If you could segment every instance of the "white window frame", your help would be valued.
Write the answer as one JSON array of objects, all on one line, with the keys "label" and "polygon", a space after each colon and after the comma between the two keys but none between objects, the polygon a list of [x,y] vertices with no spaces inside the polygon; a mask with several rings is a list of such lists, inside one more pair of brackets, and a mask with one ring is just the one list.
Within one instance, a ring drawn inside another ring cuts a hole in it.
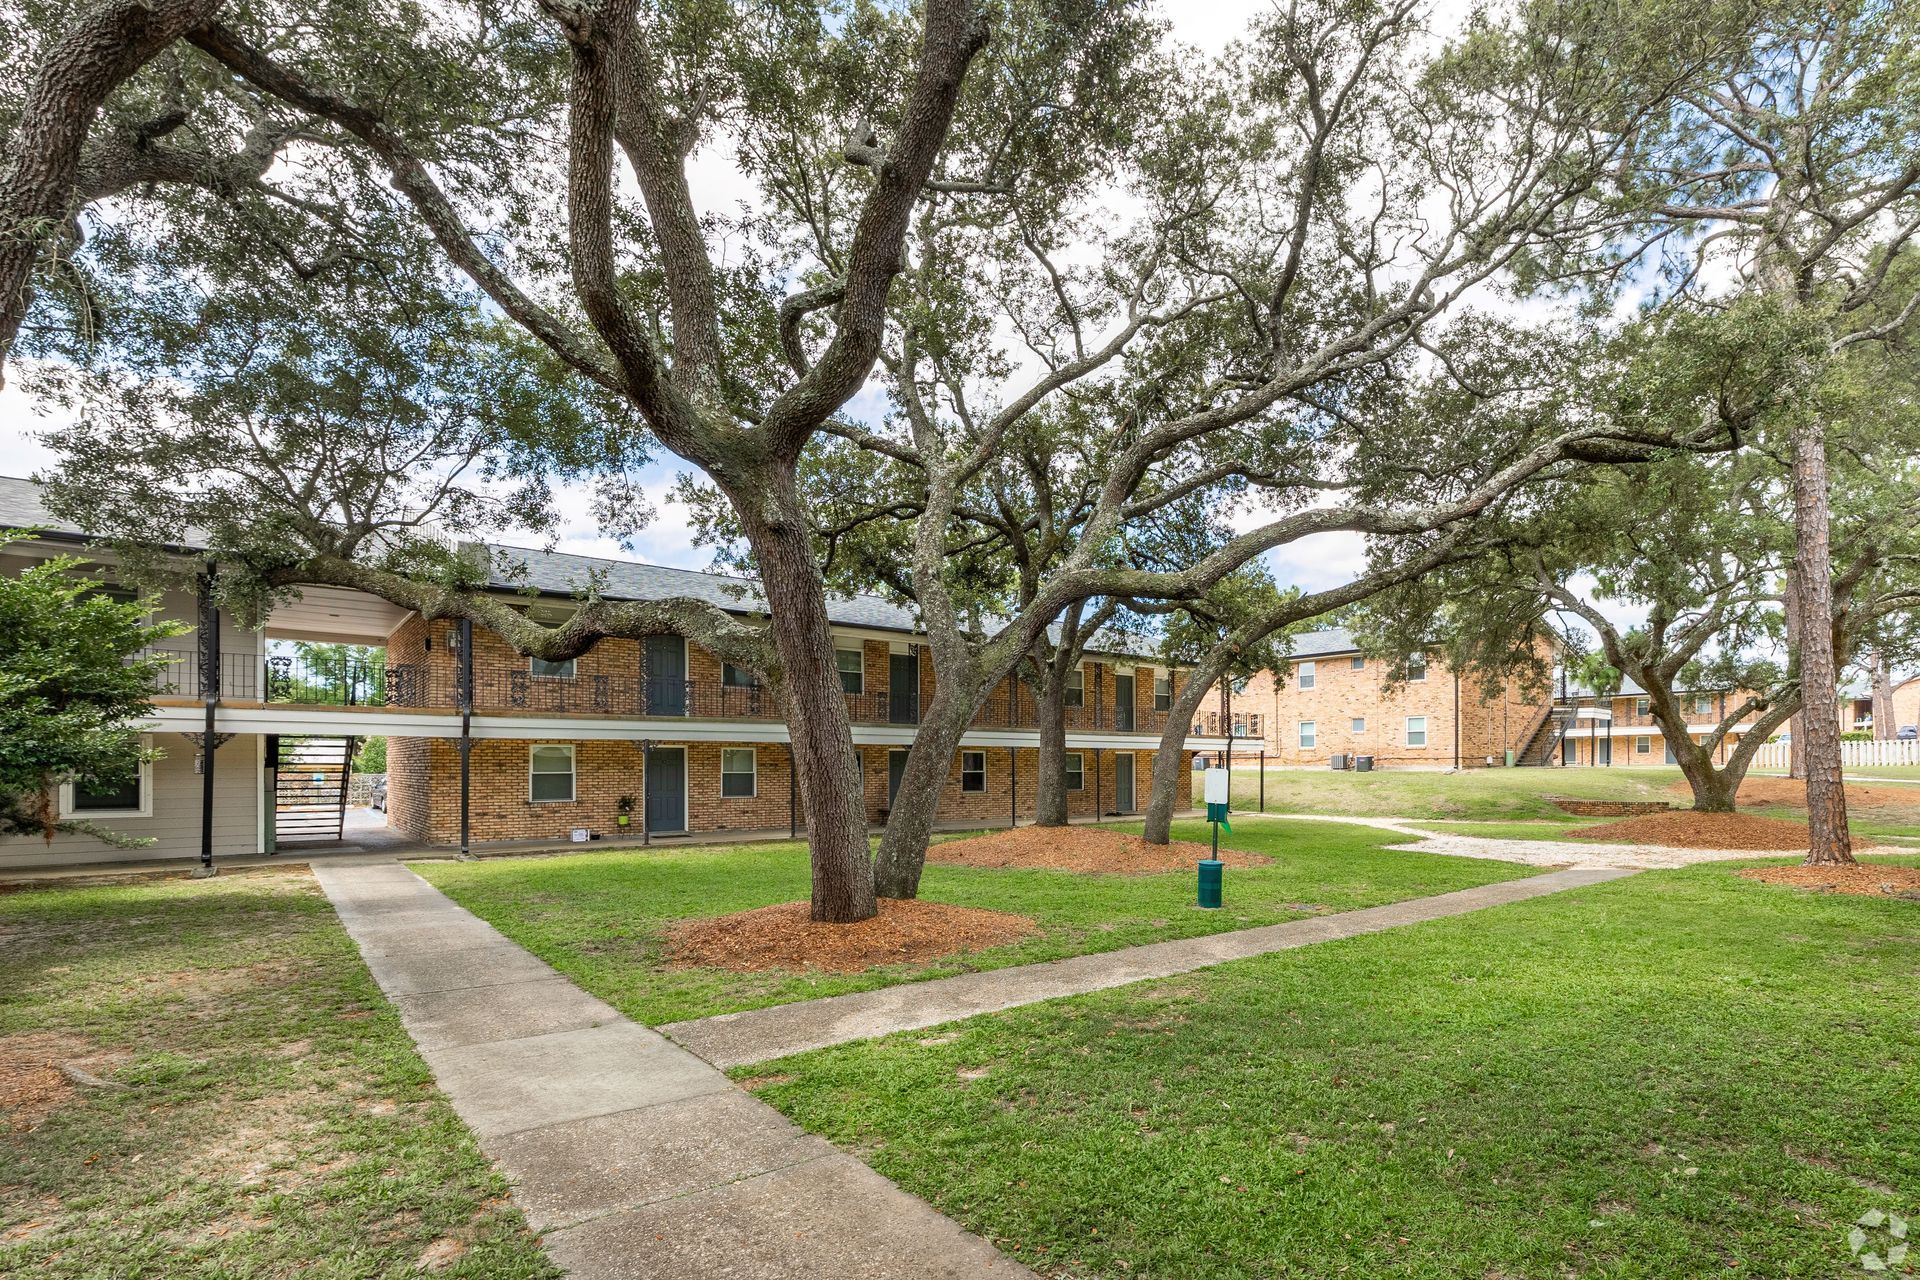
[{"label": "white window frame", "polygon": [[1634,712],[1635,717],[1644,717],[1650,715],[1650,698],[1642,696],[1635,699]]},{"label": "white window frame", "polygon": [[1350,732],[1357,734],[1366,732],[1366,717],[1354,717],[1350,719]]},{"label": "white window frame", "polygon": [[1084,668],[1077,666],[1066,672],[1062,694],[1063,706],[1081,708],[1085,706],[1085,677]]},{"label": "white window frame", "polygon": [[1297,737],[1299,748],[1303,750],[1317,749],[1317,720],[1304,720],[1297,723]]},{"label": "white window frame", "polygon": [[[722,747],[720,755],[720,797],[725,800],[752,799],[757,797],[757,749],[750,747]],[[750,767],[746,774],[749,779],[749,790],[744,793],[734,793],[726,791],[726,780],[730,773],[736,777],[740,776],[740,770],[728,771],[727,764],[729,755],[737,756],[742,753],[748,755]]]},{"label": "white window frame", "polygon": [[[1407,662],[1407,683],[1425,683],[1428,677],[1428,660],[1425,654],[1409,655]],[[1418,675],[1414,674],[1417,665]]]},{"label": "white window frame", "polygon": [[1156,671],[1153,678],[1153,706],[1155,711],[1166,711],[1170,709],[1173,696],[1172,674],[1170,670],[1164,672]]},{"label": "white window frame", "polygon": [[1350,670],[1357,671],[1361,671],[1365,669],[1366,663],[1366,658],[1362,655],[1355,655],[1350,660]]},{"label": "white window frame", "polygon": [[[1410,716],[1405,719],[1404,730],[1406,747],[1425,749],[1429,744],[1428,716]],[[1416,743],[1414,739],[1416,732],[1420,738]],[[1420,727],[1416,730],[1414,726],[1416,721]]]},{"label": "white window frame", "polygon": [[[140,802],[137,807],[129,809],[97,809],[75,810],[75,783],[70,780],[59,787],[57,804],[60,819],[74,819],[151,817],[153,810],[152,759],[143,757],[138,767]],[[151,736],[142,734],[138,742],[144,757],[151,749]]]},{"label": "white window frame", "polygon": [[1697,715],[1711,715],[1714,711],[1714,699],[1712,693],[1694,695],[1693,713]]},{"label": "white window frame", "polygon": [[[723,661],[721,683],[724,688],[749,689],[760,688],[759,678],[750,670],[732,663]],[[730,673],[744,678],[745,684],[730,678]]]},{"label": "white window frame", "polygon": [[[864,696],[864,646],[847,647],[835,645],[835,665],[845,694],[852,696]],[[851,655],[856,659],[855,666],[851,669],[841,665],[842,655]],[[846,687],[848,676],[853,676],[857,687],[850,689]]]},{"label": "white window frame", "polygon": [[1635,735],[1634,754],[1651,754],[1651,735]]},{"label": "white window frame", "polygon": [[1085,760],[1083,752],[1067,752],[1062,756],[1066,766],[1068,792],[1082,792],[1086,789],[1085,782]]},{"label": "white window frame", "polygon": [[[960,789],[963,793],[974,794],[984,794],[987,789],[987,753],[983,750],[963,750],[960,754]],[[969,774],[978,774],[979,785],[973,788],[968,785]],[[977,769],[969,768],[968,761],[970,757],[976,757],[980,763]]]},{"label": "white window frame", "polygon": [[1297,664],[1297,689],[1304,690],[1315,688],[1317,684],[1317,663],[1313,661],[1304,661]]},{"label": "white window frame", "polygon": [[[573,658],[552,662],[536,657],[528,657],[528,668],[530,677],[540,679],[561,679],[572,680],[577,678],[577,660]],[[543,672],[537,668],[542,663],[550,667],[564,669]]]},{"label": "white window frame", "polygon": [[[528,762],[528,803],[533,804],[547,804],[576,803],[578,798],[578,768],[576,743],[530,743]],[[558,776],[556,770],[536,771],[533,767],[536,754],[543,750],[565,750],[568,761],[569,794],[565,797],[535,797],[533,793],[533,779],[537,776]]]},{"label": "white window frame", "polygon": [[1261,716],[1256,713],[1248,713],[1248,738],[1262,738],[1262,729]]}]

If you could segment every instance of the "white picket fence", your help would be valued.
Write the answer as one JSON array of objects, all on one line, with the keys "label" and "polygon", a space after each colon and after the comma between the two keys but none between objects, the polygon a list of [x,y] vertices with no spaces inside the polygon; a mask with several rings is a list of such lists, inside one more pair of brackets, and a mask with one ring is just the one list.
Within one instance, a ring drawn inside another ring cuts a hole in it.
[{"label": "white picket fence", "polygon": [[[1884,766],[1920,765],[1920,740],[1877,740],[1873,741],[1847,741],[1841,743],[1843,766],[1850,768]],[[1754,768],[1784,770],[1788,767],[1790,746],[1786,740],[1766,743],[1757,752],[1753,762]]]}]

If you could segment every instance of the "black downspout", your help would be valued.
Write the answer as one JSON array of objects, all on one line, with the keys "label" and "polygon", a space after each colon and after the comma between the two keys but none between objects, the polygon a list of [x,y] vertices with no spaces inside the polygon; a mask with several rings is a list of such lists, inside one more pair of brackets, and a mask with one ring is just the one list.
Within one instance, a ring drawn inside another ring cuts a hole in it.
[{"label": "black downspout", "polygon": [[203,784],[199,876],[214,875],[213,852],[213,834],[215,803],[216,714],[220,698],[221,658],[219,616],[212,589],[216,566],[210,563],[199,584],[200,680],[204,706],[204,721],[201,748]]},{"label": "black downspout", "polygon": [[1009,746],[1010,782],[1009,790],[1010,794],[1010,829],[1017,829],[1017,748]]},{"label": "black downspout", "polygon": [[460,860],[472,859],[470,832],[471,754],[473,743],[471,735],[471,721],[473,702],[473,636],[471,619],[462,618],[459,623],[460,650],[459,691],[461,711],[461,729],[458,747],[460,758]]},{"label": "black downspout", "polygon": [[1101,774],[1103,759],[1103,749],[1096,748],[1093,752],[1094,757],[1095,789],[1095,809],[1094,818],[1096,822],[1100,821],[1103,815],[1102,779]]}]

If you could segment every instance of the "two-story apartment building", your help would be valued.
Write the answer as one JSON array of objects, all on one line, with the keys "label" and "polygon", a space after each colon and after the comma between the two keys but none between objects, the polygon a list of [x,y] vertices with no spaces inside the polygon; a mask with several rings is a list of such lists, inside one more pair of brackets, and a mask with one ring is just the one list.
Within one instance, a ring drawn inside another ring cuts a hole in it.
[{"label": "two-story apartment building", "polygon": [[[1575,686],[1562,701],[1570,711],[1570,720],[1558,747],[1561,764],[1590,766],[1674,764],[1674,758],[1662,728],[1653,718],[1650,699],[1643,688],[1630,679],[1623,679],[1620,688],[1610,696]],[[1722,689],[1683,690],[1679,695],[1688,717],[1688,732],[1696,742],[1703,740],[1748,696],[1746,691]],[[1743,736],[1737,727],[1724,738],[1715,756],[1723,762]],[[1741,723],[1749,723],[1758,717],[1750,713]]]},{"label": "two-story apartment building", "polygon": [[[525,659],[491,633],[417,615],[360,592],[310,587],[250,632],[189,596],[162,600],[162,610],[195,626],[168,643],[176,657],[144,728],[158,757],[136,778],[96,795],[64,788],[60,809],[155,842],[141,853],[155,857],[275,852],[299,836],[337,837],[351,743],[375,734],[387,738],[389,823],[420,844],[459,845],[591,835],[653,839],[713,832],[799,832],[806,826],[774,697],[752,677],[677,636],[605,641],[564,664]],[[874,596],[831,601],[836,654],[873,821],[885,820],[935,675],[912,612]],[[1129,654],[1092,653],[1077,672],[1066,718],[1071,813],[1085,816],[1132,813],[1146,802],[1153,758],[1181,673]],[[494,589],[544,620],[564,617],[587,582],[614,600],[696,595],[743,616],[766,617],[752,582],[628,561],[489,547]],[[952,763],[937,809],[942,822],[1007,823],[1034,812],[1039,734],[1031,692],[1008,680],[981,706]],[[0,528],[42,528],[33,541],[12,544],[0,570],[63,552],[84,556],[110,581],[114,558],[79,529],[50,518],[29,481],[0,478]],[[60,835],[50,847],[36,840],[0,842],[0,866],[127,857],[86,836]],[[322,662],[296,651],[296,640],[366,647]],[[1217,751],[1225,740],[1200,738],[1191,748]]]},{"label": "two-story apartment building", "polygon": [[1518,679],[1498,681],[1452,671],[1437,652],[1411,659],[1406,681],[1390,688],[1384,662],[1363,653],[1350,630],[1334,628],[1298,636],[1283,679],[1271,671],[1259,672],[1230,694],[1229,721],[1210,709],[1195,728],[1196,733],[1226,729],[1234,739],[1233,752],[1264,752],[1268,760],[1284,766],[1326,766],[1337,756],[1349,761],[1369,756],[1375,768],[1469,768],[1505,763],[1510,750],[1519,758],[1543,739],[1550,721],[1551,698],[1529,692]]}]

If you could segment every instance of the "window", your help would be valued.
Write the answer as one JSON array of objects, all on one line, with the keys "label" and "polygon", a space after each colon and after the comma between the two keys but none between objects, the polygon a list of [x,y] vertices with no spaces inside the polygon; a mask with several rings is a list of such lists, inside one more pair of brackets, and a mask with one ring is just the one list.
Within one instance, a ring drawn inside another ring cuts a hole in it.
[{"label": "window", "polygon": [[1068,792],[1079,792],[1085,789],[1083,753],[1071,752],[1064,755],[1067,787]]},{"label": "window", "polygon": [[1694,713],[1704,715],[1713,713],[1713,698],[1711,694],[1696,694],[1694,699],[1693,706]]},{"label": "window", "polygon": [[1064,705],[1068,707],[1082,707],[1084,703],[1084,671],[1077,667],[1067,673],[1064,687],[1063,698]]},{"label": "window", "polygon": [[1355,656],[1350,659],[1350,670],[1357,671],[1363,671],[1367,662],[1363,656]]},{"label": "window", "polygon": [[1634,714],[1638,717],[1647,717],[1650,713],[1650,698],[1644,697],[1636,698]]},{"label": "window", "polygon": [[1153,706],[1155,711],[1165,711],[1170,709],[1172,694],[1171,672],[1155,673],[1153,688]]},{"label": "window", "polygon": [[1302,690],[1312,689],[1316,686],[1317,676],[1317,668],[1316,663],[1309,661],[1299,663],[1297,668],[1298,676],[1298,688]]},{"label": "window", "polygon": [[1635,738],[1635,754],[1651,754],[1651,735],[1640,735]]},{"label": "window", "polygon": [[1317,742],[1317,726],[1315,721],[1300,721],[1298,727],[1299,748],[1304,749],[1313,749]]},{"label": "window", "polygon": [[750,748],[728,748],[721,751],[721,795],[726,798],[753,798],[756,794],[756,752]]},{"label": "window", "polygon": [[1358,734],[1366,732],[1366,721],[1364,717],[1354,717],[1350,723],[1350,729],[1352,733]]},{"label": "window", "polygon": [[962,751],[961,756],[961,791],[966,792],[980,793],[986,791],[986,753],[982,751]]},{"label": "window", "polygon": [[[131,816],[151,816],[151,761],[143,760],[127,777],[114,779],[74,780],[60,788],[60,809],[62,817]],[[142,751],[148,749],[150,740],[143,736],[140,740]]]},{"label": "window", "polygon": [[844,694],[861,695],[864,690],[864,665],[863,654],[860,649],[835,649],[835,661]]},{"label": "window", "polygon": [[1254,714],[1250,714],[1248,720],[1249,731],[1248,736],[1257,738],[1262,736],[1261,716]]},{"label": "window", "polygon": [[575,747],[570,744],[541,744],[530,747],[530,773],[529,796],[531,802],[572,802],[575,798]]},{"label": "window", "polygon": [[576,674],[576,663],[574,659],[555,661],[549,661],[535,657],[529,659],[529,668],[532,676],[538,678],[573,679]]},{"label": "window", "polygon": [[1238,738],[1244,738],[1248,736],[1247,722],[1244,717],[1236,717],[1233,722],[1231,732],[1232,736]]},{"label": "window", "polygon": [[1411,655],[1407,660],[1407,682],[1424,682],[1427,678],[1427,672],[1428,664],[1426,655],[1422,654]]},{"label": "window", "polygon": [[723,663],[722,680],[723,687],[754,688],[758,687],[758,680],[751,671],[728,663]]},{"label": "window", "polygon": [[1423,716],[1406,717],[1405,726],[1406,737],[1405,742],[1408,747],[1425,747],[1427,743],[1427,717]]}]

